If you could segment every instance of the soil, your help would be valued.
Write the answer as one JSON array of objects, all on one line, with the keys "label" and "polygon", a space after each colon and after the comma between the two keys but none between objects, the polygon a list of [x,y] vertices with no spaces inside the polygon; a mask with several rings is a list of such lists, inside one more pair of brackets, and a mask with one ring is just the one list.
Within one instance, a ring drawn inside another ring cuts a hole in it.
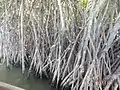
[{"label": "soil", "polygon": [[2,86],[0,86],[0,90],[13,90]]}]

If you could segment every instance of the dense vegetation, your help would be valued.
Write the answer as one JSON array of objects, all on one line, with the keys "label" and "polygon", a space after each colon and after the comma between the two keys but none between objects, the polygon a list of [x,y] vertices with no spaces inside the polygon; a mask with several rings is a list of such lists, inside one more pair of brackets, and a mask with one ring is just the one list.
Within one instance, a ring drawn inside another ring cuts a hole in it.
[{"label": "dense vegetation", "polygon": [[0,0],[0,43],[1,49],[0,53],[3,60],[2,62],[6,61],[8,67],[10,64],[14,65],[20,63],[22,67],[22,72],[24,72],[25,68],[29,68],[29,74],[32,69],[42,77],[43,74],[50,78],[52,78],[52,82],[58,86],[58,84],[63,87],[69,86],[73,90],[120,90],[120,55],[119,51],[120,47],[120,37],[119,33],[120,27],[120,0]]}]

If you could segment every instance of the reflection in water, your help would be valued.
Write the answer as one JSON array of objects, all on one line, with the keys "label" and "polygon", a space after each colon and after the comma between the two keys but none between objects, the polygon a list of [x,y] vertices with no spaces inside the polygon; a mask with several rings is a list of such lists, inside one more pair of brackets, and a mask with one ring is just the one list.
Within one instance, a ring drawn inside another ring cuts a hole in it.
[{"label": "reflection in water", "polygon": [[20,68],[12,68],[12,70],[10,70],[6,69],[5,65],[3,65],[1,66],[0,64],[0,81],[8,83],[13,85],[18,86],[27,90],[56,90],[56,89],[51,87],[50,83],[46,80],[39,80],[41,79],[38,80],[33,77],[30,77],[29,80],[26,76],[26,75],[21,74],[21,72]]}]

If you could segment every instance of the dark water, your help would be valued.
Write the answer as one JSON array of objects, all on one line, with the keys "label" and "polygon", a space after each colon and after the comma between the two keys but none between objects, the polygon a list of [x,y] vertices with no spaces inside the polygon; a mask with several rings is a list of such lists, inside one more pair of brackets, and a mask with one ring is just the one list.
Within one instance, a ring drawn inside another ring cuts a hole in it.
[{"label": "dark water", "polygon": [[19,68],[12,68],[12,70],[8,70],[5,66],[6,65],[0,65],[0,81],[8,83],[19,87],[23,88],[27,90],[57,90],[55,88],[51,87],[50,82],[47,80],[43,80],[39,79],[39,80],[34,78],[34,77],[31,76],[29,79],[26,77],[26,75],[21,74],[21,69]]}]

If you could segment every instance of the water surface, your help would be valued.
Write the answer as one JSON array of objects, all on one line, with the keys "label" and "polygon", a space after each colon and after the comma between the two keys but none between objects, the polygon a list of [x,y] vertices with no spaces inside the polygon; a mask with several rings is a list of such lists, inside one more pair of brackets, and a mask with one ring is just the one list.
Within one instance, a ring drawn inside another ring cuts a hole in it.
[{"label": "water surface", "polygon": [[39,80],[34,78],[34,76],[33,78],[32,76],[28,79],[25,74],[24,76],[21,72],[21,69],[19,68],[12,68],[12,70],[8,70],[5,66],[6,65],[0,65],[0,81],[5,82],[9,84],[10,84],[23,88],[27,90],[57,90],[55,88],[51,87],[50,82],[47,80],[43,80],[39,79]]}]

